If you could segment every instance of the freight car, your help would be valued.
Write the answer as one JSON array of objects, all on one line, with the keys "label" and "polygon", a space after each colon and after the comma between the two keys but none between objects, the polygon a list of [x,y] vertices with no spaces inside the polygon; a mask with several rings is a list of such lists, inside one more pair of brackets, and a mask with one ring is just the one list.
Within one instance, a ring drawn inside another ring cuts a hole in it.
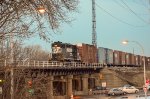
[{"label": "freight car", "polygon": [[100,47],[98,49],[98,62],[102,64],[105,64],[110,66],[113,65],[113,50],[111,49]]},{"label": "freight car", "polygon": [[150,57],[146,57],[146,66],[149,66],[150,68]]},{"label": "freight car", "polygon": [[77,46],[79,54],[81,58],[81,62],[88,63],[97,63],[98,62],[97,59],[98,61],[97,52],[97,48],[93,45],[81,43],[78,43]]}]

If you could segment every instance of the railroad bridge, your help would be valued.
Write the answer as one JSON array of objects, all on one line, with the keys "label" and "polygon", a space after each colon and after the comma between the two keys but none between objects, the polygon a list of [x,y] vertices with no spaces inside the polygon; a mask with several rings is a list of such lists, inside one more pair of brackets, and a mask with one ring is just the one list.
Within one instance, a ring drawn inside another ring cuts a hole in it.
[{"label": "railroad bridge", "polygon": [[136,67],[108,67],[107,65],[103,64],[94,63],[90,64],[86,63],[68,62],[59,62],[37,61],[32,61],[24,62],[26,61],[21,61],[13,64],[9,64],[5,62],[5,63],[1,64],[1,76],[0,76],[3,80],[1,84],[3,90],[2,95],[3,99],[11,99],[10,97],[14,97],[12,99],[27,99],[25,98],[34,99],[70,99],[71,94],[76,95],[85,95],[89,94],[89,90],[94,88],[96,86],[105,86],[110,88],[113,87],[118,87],[128,83],[136,85],[142,85],[138,83],[140,82],[135,82],[139,79],[134,80],[128,79],[130,75],[126,75],[126,72],[130,72],[134,75],[139,74],[139,76],[142,72],[141,73],[142,68]]}]

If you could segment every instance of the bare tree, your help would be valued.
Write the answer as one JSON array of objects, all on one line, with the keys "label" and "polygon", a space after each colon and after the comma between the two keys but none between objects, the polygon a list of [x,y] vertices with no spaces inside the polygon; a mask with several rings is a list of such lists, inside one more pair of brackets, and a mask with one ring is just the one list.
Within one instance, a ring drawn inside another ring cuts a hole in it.
[{"label": "bare tree", "polygon": [[[9,37],[9,40],[13,39],[17,40],[19,38],[23,39],[26,38],[33,36],[33,34],[37,34],[43,39],[49,42],[51,34],[48,29],[52,29],[55,34],[55,31],[59,30],[60,25],[65,22],[69,23],[71,20],[68,16],[72,11],[76,11],[77,6],[78,4],[78,0],[0,0],[0,47],[1,51],[0,55],[5,56],[5,58],[8,57],[6,54],[10,54],[10,52],[12,48],[6,44]],[[14,70],[14,75],[11,75],[11,70],[15,68],[13,67],[8,66],[1,68],[1,73],[0,75],[3,75],[3,80],[4,82],[2,86],[3,90],[3,92],[2,99],[10,99],[11,85],[12,78],[14,77],[14,94],[17,94],[16,95],[15,99],[24,99],[26,95],[26,83],[25,79],[27,78],[26,74],[27,72],[26,70],[22,68],[19,71],[18,68]],[[21,48],[20,45],[15,44],[17,45],[12,47],[15,52],[14,54],[16,61],[18,58],[23,59],[28,56],[23,56],[23,51],[26,49]],[[39,78],[38,76],[36,80],[35,80],[37,84],[34,85],[41,85],[36,87],[38,91],[38,88],[41,88],[45,91],[39,92],[37,92],[45,95],[46,90],[45,83],[41,82],[44,80],[46,81],[46,78],[41,77]],[[38,51],[34,50],[33,51],[32,55],[33,53],[34,57],[29,56],[33,59],[34,58],[36,54],[34,53],[38,53],[38,56],[42,57],[41,59],[46,56],[46,53],[44,52],[39,49]],[[9,50],[4,50],[5,48],[9,48]],[[42,9],[44,13],[41,13]],[[20,89],[19,91],[18,93],[18,89]],[[5,45],[7,46],[2,46]]]},{"label": "bare tree", "polygon": [[1,47],[0,56],[1,56],[0,59],[0,66],[2,66],[6,63],[5,62],[9,63],[12,57],[13,57],[13,62],[17,64],[17,62],[22,61],[34,60],[39,61],[48,61],[49,57],[49,51],[47,51],[43,50],[41,46],[39,45],[35,45],[23,47],[22,45],[23,44],[17,41],[15,41],[13,45],[13,55],[11,58],[11,55],[10,54],[12,49],[10,47],[8,43],[9,42],[2,42],[7,44],[3,44],[2,43],[3,47],[1,45],[0,49]]},{"label": "bare tree", "polygon": [[[35,33],[38,34],[39,34],[39,36],[48,41],[50,33],[46,30],[47,27],[51,28],[53,30],[57,30],[62,22],[70,22],[69,17],[68,19],[69,12],[74,11],[76,11],[77,3],[78,5],[78,0],[1,0],[0,3],[0,37],[6,37],[11,35],[12,32],[13,36],[22,37],[28,37]],[[45,13],[38,12],[42,10],[44,10]]]},{"label": "bare tree", "polygon": [[25,57],[23,59],[27,58],[31,60],[45,61],[47,61],[49,57],[49,51],[44,51],[40,45],[33,45],[31,46],[27,46],[24,48],[23,49],[23,50],[21,54],[23,55],[20,55]]},{"label": "bare tree", "polygon": [[[13,77],[15,84],[14,82],[13,89],[14,99],[47,99],[47,98],[46,94],[48,93],[47,88],[48,79],[48,75],[45,74],[41,72],[33,73],[31,70],[23,68],[14,68],[14,79]],[[3,79],[4,83],[3,84],[3,93],[1,97],[0,95],[0,99],[12,99],[10,98],[11,96],[10,92],[11,88],[11,82],[10,84],[12,77],[11,79],[10,70],[8,67],[7,70],[4,72],[5,71],[1,72],[0,73],[6,76]],[[29,85],[29,81],[31,81],[31,85]]]},{"label": "bare tree", "polygon": [[[5,45],[4,42],[8,42],[5,40],[9,40],[9,43],[13,43],[12,42],[11,40],[14,40],[28,38],[34,36],[34,34],[38,34],[40,37],[41,38],[49,42],[52,34],[52,32],[48,31],[52,29],[54,32],[55,34],[55,31],[59,30],[61,23],[66,22],[68,23],[72,20],[68,17],[70,13],[76,11],[78,3],[78,0],[0,0],[0,46],[1,44],[0,48],[1,52],[0,54],[4,57],[3,58],[9,57],[7,56],[5,57],[3,56],[5,51],[3,46]],[[6,47],[11,49],[8,49],[11,51],[12,49],[9,44],[9,48],[8,46]],[[43,12],[40,11],[44,10],[43,11]]]},{"label": "bare tree", "polygon": [[[23,52],[21,52],[23,48],[22,49],[21,42],[17,41],[15,41],[14,40],[13,45],[11,49],[10,41],[7,39],[5,40],[1,40],[1,44],[0,49],[1,50],[0,54],[1,58],[0,56],[0,62],[5,62],[5,61],[9,62],[11,60],[12,56],[14,61],[22,59],[21,58],[21,53]],[[11,53],[13,51],[12,55],[11,57]]]}]

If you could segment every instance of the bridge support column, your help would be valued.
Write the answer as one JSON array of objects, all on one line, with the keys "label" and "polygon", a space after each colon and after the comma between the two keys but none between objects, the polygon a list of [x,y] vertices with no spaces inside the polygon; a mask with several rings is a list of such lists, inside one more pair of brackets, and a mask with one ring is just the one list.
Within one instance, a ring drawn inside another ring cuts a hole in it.
[{"label": "bridge support column", "polygon": [[83,76],[82,74],[82,81],[83,91],[85,95],[88,95],[88,79],[89,75],[88,74],[84,74]]},{"label": "bridge support column", "polygon": [[73,85],[72,83],[73,87],[73,91],[82,91],[82,81],[80,76],[76,77],[73,77]]},{"label": "bridge support column", "polygon": [[99,76],[99,73],[94,74],[96,75],[95,82],[95,86],[101,86],[101,80]]},{"label": "bridge support column", "polygon": [[72,83],[73,75],[68,75],[67,78],[67,94],[68,98],[66,99],[70,99],[70,98],[73,93],[72,87]]},{"label": "bridge support column", "polygon": [[51,75],[48,79],[47,88],[48,86],[47,95],[47,99],[54,99],[53,94],[53,83],[54,77],[52,76]]},{"label": "bridge support column", "polygon": [[82,89],[82,82],[80,77],[77,81],[78,81],[78,86],[77,87],[78,91],[81,91]]}]

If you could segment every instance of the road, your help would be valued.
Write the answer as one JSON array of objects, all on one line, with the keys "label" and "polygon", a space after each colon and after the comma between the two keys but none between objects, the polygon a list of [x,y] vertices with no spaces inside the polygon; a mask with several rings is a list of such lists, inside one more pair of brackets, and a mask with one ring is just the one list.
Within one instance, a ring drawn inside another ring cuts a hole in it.
[{"label": "road", "polygon": [[[144,94],[144,92],[142,91],[138,92],[140,93],[134,94],[130,94],[115,96],[101,95],[95,95],[81,96],[74,96],[74,99],[145,99]],[[150,90],[147,94],[147,99],[150,99]]]}]

